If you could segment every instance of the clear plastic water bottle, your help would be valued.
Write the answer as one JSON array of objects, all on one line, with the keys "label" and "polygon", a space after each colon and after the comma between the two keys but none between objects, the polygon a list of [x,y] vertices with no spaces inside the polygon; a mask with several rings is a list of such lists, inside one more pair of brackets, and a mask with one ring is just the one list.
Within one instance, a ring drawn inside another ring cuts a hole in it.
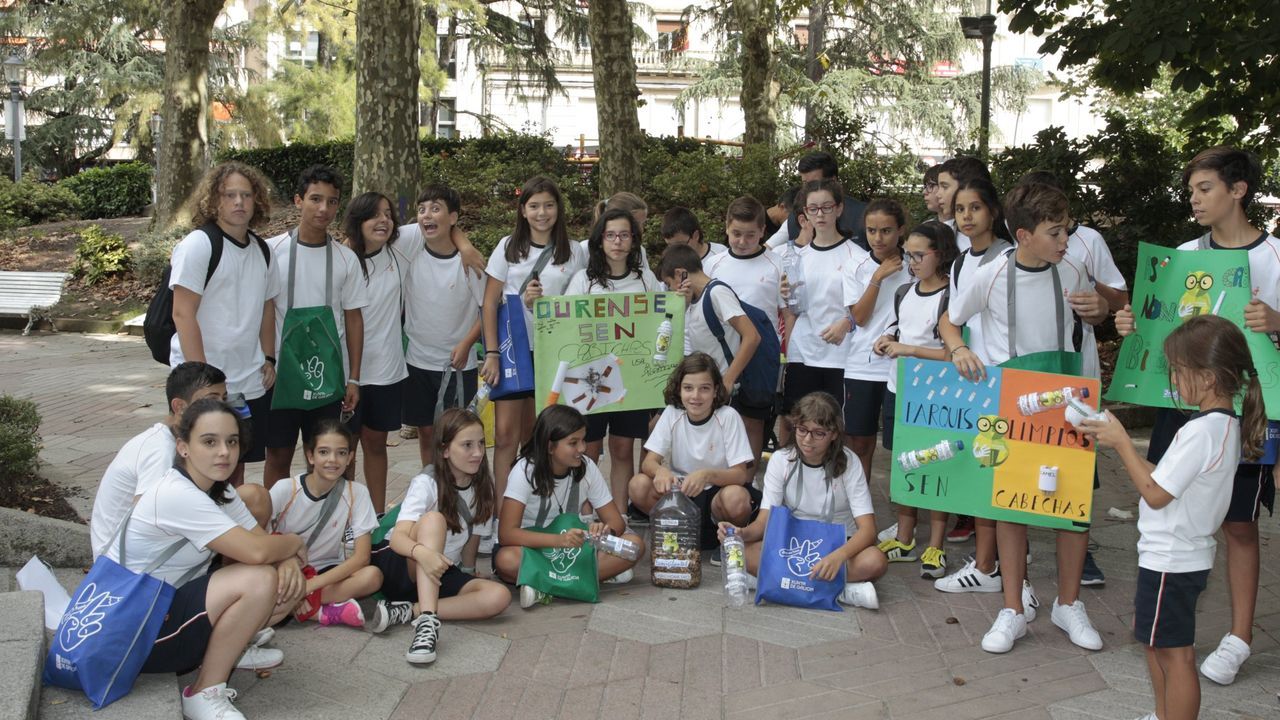
[{"label": "clear plastic water bottle", "polygon": [[639,547],[633,542],[625,538],[613,535],[592,535],[587,538],[588,543],[598,550],[625,560],[633,562],[639,558]]},{"label": "clear plastic water bottle", "polygon": [[478,415],[483,409],[485,404],[488,402],[491,388],[484,380],[480,380],[476,395],[468,406],[468,410]]},{"label": "clear plastic water bottle", "polygon": [[804,286],[805,282],[802,263],[798,253],[799,248],[792,239],[788,242],[787,251],[782,258],[782,265],[783,275],[786,279],[789,287],[787,302],[787,308],[796,315],[803,313],[806,308]]},{"label": "clear plastic water bottle", "polygon": [[927,464],[948,460],[956,456],[958,452],[964,449],[964,442],[959,440],[951,441],[943,440],[933,446],[921,449],[902,452],[899,456],[898,460],[903,470],[910,471]]},{"label": "clear plastic water bottle", "polygon": [[731,527],[726,529],[726,534],[722,544],[721,552],[725,579],[725,593],[729,608],[740,609],[746,605],[748,597],[748,576],[745,566],[745,548],[742,539],[736,535],[735,529]]}]

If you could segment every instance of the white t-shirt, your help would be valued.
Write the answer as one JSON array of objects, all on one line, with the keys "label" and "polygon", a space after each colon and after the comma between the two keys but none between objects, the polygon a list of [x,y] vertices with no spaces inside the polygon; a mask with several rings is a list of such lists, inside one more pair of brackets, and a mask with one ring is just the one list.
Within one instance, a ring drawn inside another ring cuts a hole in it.
[{"label": "white t-shirt", "polygon": [[[914,281],[899,305],[896,323],[899,344],[930,348],[941,348],[943,344],[937,333],[937,322],[940,315],[947,310],[947,302],[949,298],[948,288],[944,286],[927,293],[920,291],[919,281]],[[892,361],[888,377],[887,391],[896,393],[896,382],[898,371],[898,365],[903,359],[897,358]]]},{"label": "white t-shirt", "polygon": [[[853,379],[886,382],[893,365],[892,359],[876,354],[873,349],[874,344],[894,321],[894,297],[899,286],[910,282],[912,278],[904,262],[899,270],[881,281],[872,314],[867,323],[854,329],[852,337],[845,340],[849,347],[844,376]],[[850,308],[859,301],[870,286],[873,276],[880,264],[873,254],[868,253],[844,276],[843,293],[845,305]]]},{"label": "white t-shirt", "polygon": [[685,410],[666,406],[644,445],[644,449],[662,456],[675,474],[684,476],[701,469],[721,470],[752,461],[754,457],[741,416],[733,407],[722,406],[701,422],[696,423],[690,420]]},{"label": "white t-shirt", "polygon": [[1152,473],[1153,481],[1175,498],[1160,510],[1150,507],[1145,500],[1140,500],[1138,524],[1140,535],[1137,546],[1140,566],[1154,571],[1179,573],[1211,569],[1217,544],[1214,535],[1223,522],[1229,507],[1235,473],[1240,457],[1241,441],[1239,420],[1227,411],[1198,412],[1177,432],[1168,449]]},{"label": "white t-shirt", "polygon": [[[346,481],[341,496],[325,526],[308,549],[308,562],[312,567],[320,569],[339,564],[347,559],[346,541],[370,534],[378,527],[378,520],[365,484]],[[272,527],[276,532],[298,534],[307,542],[320,519],[324,502],[328,495],[313,496],[302,481],[302,473],[287,481],[277,482],[270,490],[274,517]]]},{"label": "white t-shirt", "polygon": [[838,478],[829,479],[824,468],[798,463],[794,449],[773,453],[765,471],[761,511],[780,505],[791,509],[797,518],[827,522],[826,508],[832,508],[831,522],[844,524],[847,536],[852,536],[857,530],[855,518],[874,513],[869,487],[857,457],[847,448],[842,448],[846,462],[845,472]]},{"label": "white t-shirt", "polygon": [[[401,249],[409,260],[406,282],[406,310],[405,329],[410,341],[406,355],[407,363],[417,368],[438,372],[449,365],[453,348],[464,339],[478,318],[483,299],[484,280],[466,269],[457,250],[448,255],[440,255],[425,247],[422,240],[412,240]],[[464,370],[475,369],[476,357],[470,352]]]},{"label": "white t-shirt", "polygon": [[[1268,234],[1259,238],[1251,244],[1237,249],[1247,250],[1253,296],[1273,309],[1280,310],[1280,240]],[[1178,250],[1195,250],[1199,248],[1198,239],[1185,242],[1178,246]],[[1227,249],[1211,242],[1210,249]]]},{"label": "white t-shirt", "polygon": [[704,264],[704,272],[711,278],[721,280],[735,290],[741,301],[759,308],[773,318],[775,331],[779,331],[780,313],[783,307],[780,290],[782,270],[782,260],[779,255],[762,247],[754,254],[747,256],[738,256],[731,251],[710,256]]},{"label": "white t-shirt", "polygon": [[590,502],[594,508],[604,507],[613,501],[610,487],[591,458],[583,457],[585,472],[580,482],[577,507],[571,507],[569,501],[571,494],[572,473],[556,478],[551,495],[544,498],[533,493],[532,467],[525,458],[518,459],[510,471],[504,497],[523,504],[524,508],[520,528],[537,527],[538,517],[544,504],[548,505],[544,523],[548,523],[561,514],[568,512],[580,512],[582,502]]},{"label": "white t-shirt", "polygon": [[[1016,300],[1017,355],[1058,350],[1054,302],[1061,303],[1064,309],[1062,348],[1069,353],[1075,350],[1072,337],[1075,319],[1065,294],[1092,290],[1093,286],[1083,268],[1069,256],[1056,265],[1061,281],[1063,295],[1055,298],[1051,264],[1037,270],[1018,265],[1015,270]],[[977,316],[982,329],[982,350],[976,352],[988,364],[997,365],[1009,359],[1009,336],[1007,264],[1015,261],[1015,253],[1010,253],[977,269],[969,278],[968,287],[957,296],[952,296],[949,310],[952,321],[959,325]]]},{"label": "white t-shirt", "polygon": [[[1080,263],[1095,283],[1119,290],[1127,290],[1126,281],[1116,265],[1103,236],[1093,228],[1077,225],[1069,238],[1066,254]],[[1100,368],[1096,337],[1094,327],[1085,323],[1083,327],[1082,346],[1084,376],[1100,377]]]},{"label": "white t-shirt", "polygon": [[[518,295],[521,287],[532,272],[545,247],[531,244],[527,255],[521,260],[513,264],[506,261],[505,252],[511,236],[500,239],[491,253],[486,270],[487,275],[503,283],[502,295]],[[570,241],[571,256],[567,262],[556,266],[553,255],[539,275],[543,297],[563,295],[574,274],[586,267],[587,255],[581,244]],[[528,335],[532,340],[534,333],[532,312],[521,300],[521,305],[524,309]]]},{"label": "white t-shirt", "polygon": [[[125,568],[140,573],[179,539],[190,541],[151,575],[174,585],[192,568],[207,567],[214,553],[206,548],[208,544],[238,526],[250,531],[257,527],[257,522],[234,489],[228,486],[226,493],[229,502],[220,506],[178,469],[170,469],[160,480],[143,493],[134,507],[127,531]],[[109,543],[102,555],[120,563],[118,543]]]},{"label": "white t-shirt", "polygon": [[101,555],[105,545],[130,509],[134,497],[141,494],[158,482],[173,466],[176,444],[173,434],[166,424],[158,423],[127,441],[106,469],[95,497],[90,524],[91,542],[94,557]]},{"label": "white t-shirt", "polygon": [[848,307],[844,304],[844,278],[868,253],[847,238],[832,246],[818,248],[814,242],[798,249],[804,278],[803,292],[806,309],[798,317],[790,334],[787,352],[789,362],[798,362],[810,367],[837,368],[843,370],[846,366],[852,339],[847,335],[839,345],[829,344],[820,337],[822,331],[837,321],[849,317]]},{"label": "white t-shirt", "polygon": [[[951,305],[956,297],[970,286],[973,275],[983,263],[990,264],[996,261],[998,257],[992,256],[988,261],[987,256],[995,244],[980,252],[976,252],[970,247],[962,252],[953,262],[949,276]],[[968,346],[985,363],[989,364],[985,354],[981,325],[976,319],[966,323],[957,322],[954,317],[950,318],[956,326],[967,326],[969,330]],[[1012,249],[1002,245],[999,253],[1009,253]]]},{"label": "white t-shirt", "polygon": [[381,250],[365,258],[365,267],[369,275],[365,281],[368,304],[362,311],[364,335],[360,386],[381,386],[392,385],[408,376],[403,345],[401,316],[406,296],[405,289],[409,262],[396,245],[385,245]]},{"label": "white t-shirt", "polygon": [[746,317],[745,312],[732,290],[728,286],[719,285],[705,291],[686,309],[685,328],[685,356],[697,352],[705,352],[713,358],[722,374],[726,372],[730,363],[726,357],[719,341],[712,333],[706,321],[703,305],[710,298],[714,314],[720,319],[724,332],[724,340],[736,358],[741,342],[741,334],[729,323],[734,317]]},{"label": "white t-shirt", "polygon": [[[228,394],[242,393],[248,400],[260,398],[267,392],[262,384],[261,369],[266,361],[259,338],[265,302],[279,292],[277,276],[268,269],[264,255],[255,238],[250,237],[248,244],[242,247],[228,237],[224,237],[222,254],[217,268],[206,287],[205,280],[211,255],[211,241],[204,231],[197,229],[188,234],[173,250],[169,287],[181,286],[201,296],[196,316],[207,362],[225,372]],[[176,332],[171,341],[170,364],[173,368],[185,361]]]},{"label": "white t-shirt", "polygon": [[[344,310],[364,309],[368,304],[366,286],[357,256],[352,250],[330,239],[325,244],[332,247],[332,277],[330,302],[339,336],[337,340],[342,352],[344,378],[350,378],[349,358],[347,352]],[[294,307],[314,307],[325,305],[326,246],[299,245],[297,251],[298,269],[295,276]],[[280,347],[285,317],[288,305],[288,282],[291,248],[290,233],[285,233],[267,241],[273,253],[272,265],[278,280],[278,294],[276,298],[276,348]]]},{"label": "white t-shirt", "polygon": [[614,293],[633,293],[654,292],[658,291],[659,284],[653,273],[646,265],[642,265],[639,277],[633,271],[620,278],[607,277],[603,285],[588,279],[586,269],[579,270],[571,279],[564,291],[565,295],[605,294]]},{"label": "white t-shirt", "polygon": [[[426,512],[439,511],[437,482],[432,473],[432,468],[428,468],[411,479],[409,488],[401,504],[397,522],[417,522]],[[462,530],[456,533],[447,530],[443,554],[456,564],[460,563],[463,548],[474,532],[477,536],[486,537],[492,535],[496,518],[491,518],[483,524],[477,525],[464,523],[460,515],[459,520]],[[459,500],[470,510],[471,517],[475,518],[476,508],[474,485],[458,489]]]}]

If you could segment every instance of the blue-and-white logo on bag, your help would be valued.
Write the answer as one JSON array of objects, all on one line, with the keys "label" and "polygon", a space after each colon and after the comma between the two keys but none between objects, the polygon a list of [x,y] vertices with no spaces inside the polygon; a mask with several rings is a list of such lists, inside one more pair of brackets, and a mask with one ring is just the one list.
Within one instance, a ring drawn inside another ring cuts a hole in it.
[{"label": "blue-and-white logo on bag", "polygon": [[70,652],[102,629],[102,622],[106,615],[103,609],[111,607],[120,602],[121,596],[112,595],[109,591],[98,592],[96,584],[91,582],[86,584],[63,618],[59,640],[59,644],[64,651]]},{"label": "blue-and-white logo on bag", "polygon": [[808,578],[814,566],[821,560],[821,556],[817,551],[822,544],[823,540],[802,540],[792,536],[789,548],[778,549],[778,555],[786,560],[786,564],[789,572],[797,577]]}]

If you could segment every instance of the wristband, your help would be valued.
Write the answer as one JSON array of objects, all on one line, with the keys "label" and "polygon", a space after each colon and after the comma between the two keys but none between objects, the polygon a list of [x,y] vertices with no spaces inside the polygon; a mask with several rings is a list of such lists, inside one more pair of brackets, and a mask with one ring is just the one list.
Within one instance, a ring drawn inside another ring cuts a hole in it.
[{"label": "wristband", "polygon": [[954,359],[955,354],[962,349],[971,349],[966,344],[962,344],[950,351],[950,357]]},{"label": "wristband", "polygon": [[277,359],[273,356],[269,355],[265,355],[265,360],[273,366],[277,366]]},{"label": "wristband", "polygon": [[359,379],[354,377],[348,379],[346,383],[348,385],[354,385],[359,386]]},{"label": "wristband", "polygon": [[879,288],[881,287],[881,283],[880,281],[872,280],[869,284],[873,287]]},{"label": "wristband", "polygon": [[475,575],[475,566],[464,566],[460,565],[456,567],[462,572],[471,575]]},{"label": "wristband", "polygon": [[501,355],[500,351],[494,350],[486,350],[484,355]]}]

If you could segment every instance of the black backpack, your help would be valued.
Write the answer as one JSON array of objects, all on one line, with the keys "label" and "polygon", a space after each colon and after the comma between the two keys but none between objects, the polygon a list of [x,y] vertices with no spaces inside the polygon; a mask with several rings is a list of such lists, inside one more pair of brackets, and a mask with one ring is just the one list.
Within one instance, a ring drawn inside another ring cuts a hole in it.
[{"label": "black backpack", "polygon": [[[167,263],[163,272],[161,280],[148,306],[143,326],[145,341],[154,359],[161,364],[169,366],[171,347],[171,340],[177,329],[173,320],[173,291],[169,286],[172,268],[171,263]],[[199,228],[210,239],[211,249],[208,267],[205,278],[206,285],[212,277],[220,262],[223,250],[225,235],[219,226],[213,221]],[[264,241],[251,231],[249,235],[263,253],[264,258],[269,268],[271,253]]]}]

